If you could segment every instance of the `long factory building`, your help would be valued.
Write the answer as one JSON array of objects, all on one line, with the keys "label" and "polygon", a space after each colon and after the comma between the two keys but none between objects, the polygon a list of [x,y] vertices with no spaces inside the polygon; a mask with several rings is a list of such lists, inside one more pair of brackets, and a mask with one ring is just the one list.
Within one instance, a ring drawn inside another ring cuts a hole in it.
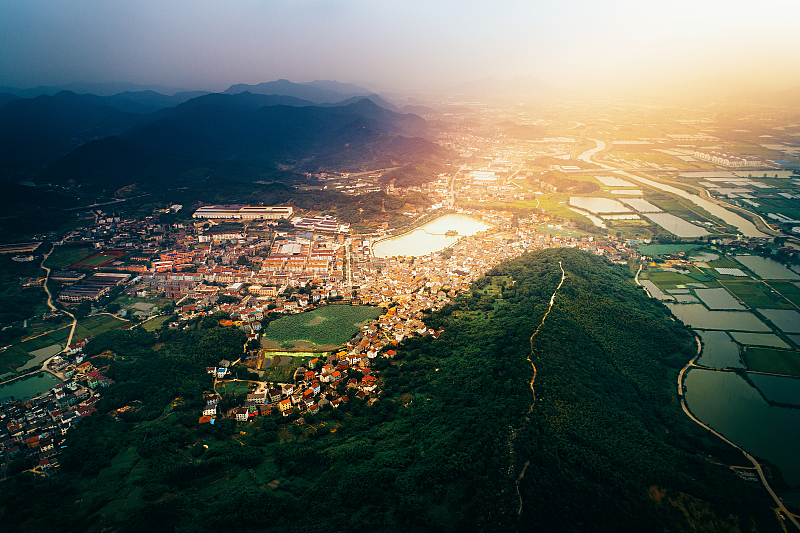
[{"label": "long factory building", "polygon": [[288,219],[292,217],[293,213],[293,207],[277,206],[250,206],[242,204],[234,205],[213,205],[200,207],[193,215],[193,218],[200,219],[232,219],[251,220],[255,219],[266,220]]}]

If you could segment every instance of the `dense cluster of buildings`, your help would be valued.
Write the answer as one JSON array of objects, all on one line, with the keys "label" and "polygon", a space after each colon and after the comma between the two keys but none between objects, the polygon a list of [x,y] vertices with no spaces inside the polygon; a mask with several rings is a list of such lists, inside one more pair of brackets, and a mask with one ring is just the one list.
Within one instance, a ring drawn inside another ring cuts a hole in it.
[{"label": "dense cluster of buildings", "polygon": [[693,156],[697,159],[708,161],[712,163],[724,166],[737,168],[742,167],[756,167],[762,165],[762,159],[750,156],[743,156],[726,152],[718,152],[714,151],[710,152],[695,151]]},{"label": "dense cluster of buildings", "polygon": [[55,475],[60,467],[58,456],[62,450],[67,432],[84,418],[92,415],[97,409],[93,406],[100,398],[99,389],[114,384],[113,380],[105,376],[89,362],[82,362],[81,346],[75,345],[69,351],[77,357],[71,360],[59,357],[54,357],[45,370],[64,380],[44,393],[30,398],[0,397],[0,480],[8,475],[14,462],[23,458],[27,464],[34,464],[31,472],[48,477]]}]

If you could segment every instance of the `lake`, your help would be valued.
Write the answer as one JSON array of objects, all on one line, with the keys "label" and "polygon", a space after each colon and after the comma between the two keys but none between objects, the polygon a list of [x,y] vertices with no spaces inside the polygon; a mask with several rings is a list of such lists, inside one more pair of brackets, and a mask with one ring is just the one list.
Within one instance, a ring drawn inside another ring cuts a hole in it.
[{"label": "lake", "polygon": [[0,386],[0,399],[11,395],[16,399],[21,399],[36,396],[47,391],[62,381],[48,372],[39,372],[7,384]]},{"label": "lake", "polygon": [[717,368],[745,368],[741,361],[738,344],[734,343],[725,331],[707,331],[699,330],[695,332],[702,338],[703,346],[703,350],[697,364]]},{"label": "lake", "polygon": [[[422,256],[440,251],[452,245],[464,236],[470,236],[490,228],[490,225],[470,216],[459,214],[449,214],[438,218],[420,227],[409,233],[396,237],[380,241],[373,245],[372,249],[374,257],[413,256]],[[454,230],[459,233],[455,236],[448,236],[444,234],[450,230]]]},{"label": "lake", "polygon": [[684,382],[686,390],[685,397],[688,407],[697,418],[754,456],[765,459],[779,467],[787,483],[794,485],[800,484],[800,455],[797,451],[797,443],[800,439],[800,409],[770,406],[757,390],[736,373],[698,369],[692,369],[687,374]]}]

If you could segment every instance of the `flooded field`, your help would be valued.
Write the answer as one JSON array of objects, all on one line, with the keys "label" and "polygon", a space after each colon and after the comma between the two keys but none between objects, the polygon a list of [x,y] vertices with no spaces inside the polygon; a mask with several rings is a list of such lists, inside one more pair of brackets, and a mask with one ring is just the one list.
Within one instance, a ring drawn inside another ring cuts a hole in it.
[{"label": "flooded field", "polygon": [[694,194],[689,193],[679,188],[668,185],[649,179],[640,177],[624,171],[618,171],[619,174],[660,190],[670,193],[691,201],[711,214],[725,221],[726,223],[739,229],[742,234],[749,237],[766,237],[767,235],[758,230],[752,222],[737,214],[732,212],[717,204],[711,201]]},{"label": "flooded field", "polygon": [[744,368],[740,355],[739,348],[724,331],[707,331],[700,330],[696,331],[701,337],[703,344],[703,351],[697,363],[701,365],[717,368]]},{"label": "flooded field", "polygon": [[796,311],[792,310],[766,309],[758,309],[759,314],[760,313],[773,323],[779,329],[785,333],[800,333],[800,313]]},{"label": "flooded field", "polygon": [[740,255],[734,257],[737,261],[749,269],[760,277],[764,279],[795,280],[800,280],[800,274],[788,268],[782,264],[769,258],[754,256],[744,256]]},{"label": "flooded field", "polygon": [[623,205],[618,201],[613,199],[595,197],[570,197],[569,203],[573,206],[596,214],[601,213],[629,213],[632,211],[627,207]]},{"label": "flooded field", "polygon": [[731,330],[761,332],[771,332],[770,328],[749,311],[711,311],[702,305],[694,304],[680,304],[666,303],[667,306],[679,320],[694,328],[720,330],[726,331]]},{"label": "flooded field", "polygon": [[696,289],[695,294],[708,308],[718,310],[745,310],[746,308],[724,288],[715,288],[711,289]]},{"label": "flooded field", "polygon": [[761,394],[742,377],[732,372],[692,369],[687,373],[685,381],[685,396],[688,407],[696,417],[756,457],[765,459],[779,467],[786,481],[793,485],[800,483],[800,456],[797,452],[797,443],[800,438],[800,409],[772,406],[765,401]]},{"label": "flooded field", "polygon": [[650,212],[654,213],[663,211],[660,208],[643,199],[637,198],[632,198],[630,199],[621,199],[621,201],[637,211],[642,212]]},{"label": "flooded field", "polygon": [[744,345],[763,346],[790,349],[790,346],[784,341],[776,335],[772,334],[760,333],[738,332],[731,332],[731,336],[739,343]]},{"label": "flooded field", "polygon": [[793,404],[800,406],[800,379],[789,377],[774,376],[759,374],[748,374],[748,377],[764,395],[768,400],[781,403]]},{"label": "flooded field", "polygon": [[669,213],[647,213],[644,216],[671,233],[680,237],[697,237],[709,234],[704,228],[697,226]]}]

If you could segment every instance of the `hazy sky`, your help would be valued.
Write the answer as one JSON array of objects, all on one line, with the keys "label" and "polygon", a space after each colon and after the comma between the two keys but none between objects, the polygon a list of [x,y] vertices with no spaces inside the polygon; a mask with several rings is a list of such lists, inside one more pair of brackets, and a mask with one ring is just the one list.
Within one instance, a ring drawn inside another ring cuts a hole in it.
[{"label": "hazy sky", "polygon": [[121,81],[220,91],[235,83],[255,83],[283,78],[298,82],[325,79],[366,84],[380,90],[437,89],[488,76],[505,78],[528,74],[563,87],[582,88],[598,85],[623,85],[658,78],[685,79],[706,75],[736,76],[781,88],[800,83],[800,0],[675,0],[669,1],[633,0],[580,1],[570,0],[417,1],[341,0],[0,0],[0,85],[31,86],[83,81]]}]

